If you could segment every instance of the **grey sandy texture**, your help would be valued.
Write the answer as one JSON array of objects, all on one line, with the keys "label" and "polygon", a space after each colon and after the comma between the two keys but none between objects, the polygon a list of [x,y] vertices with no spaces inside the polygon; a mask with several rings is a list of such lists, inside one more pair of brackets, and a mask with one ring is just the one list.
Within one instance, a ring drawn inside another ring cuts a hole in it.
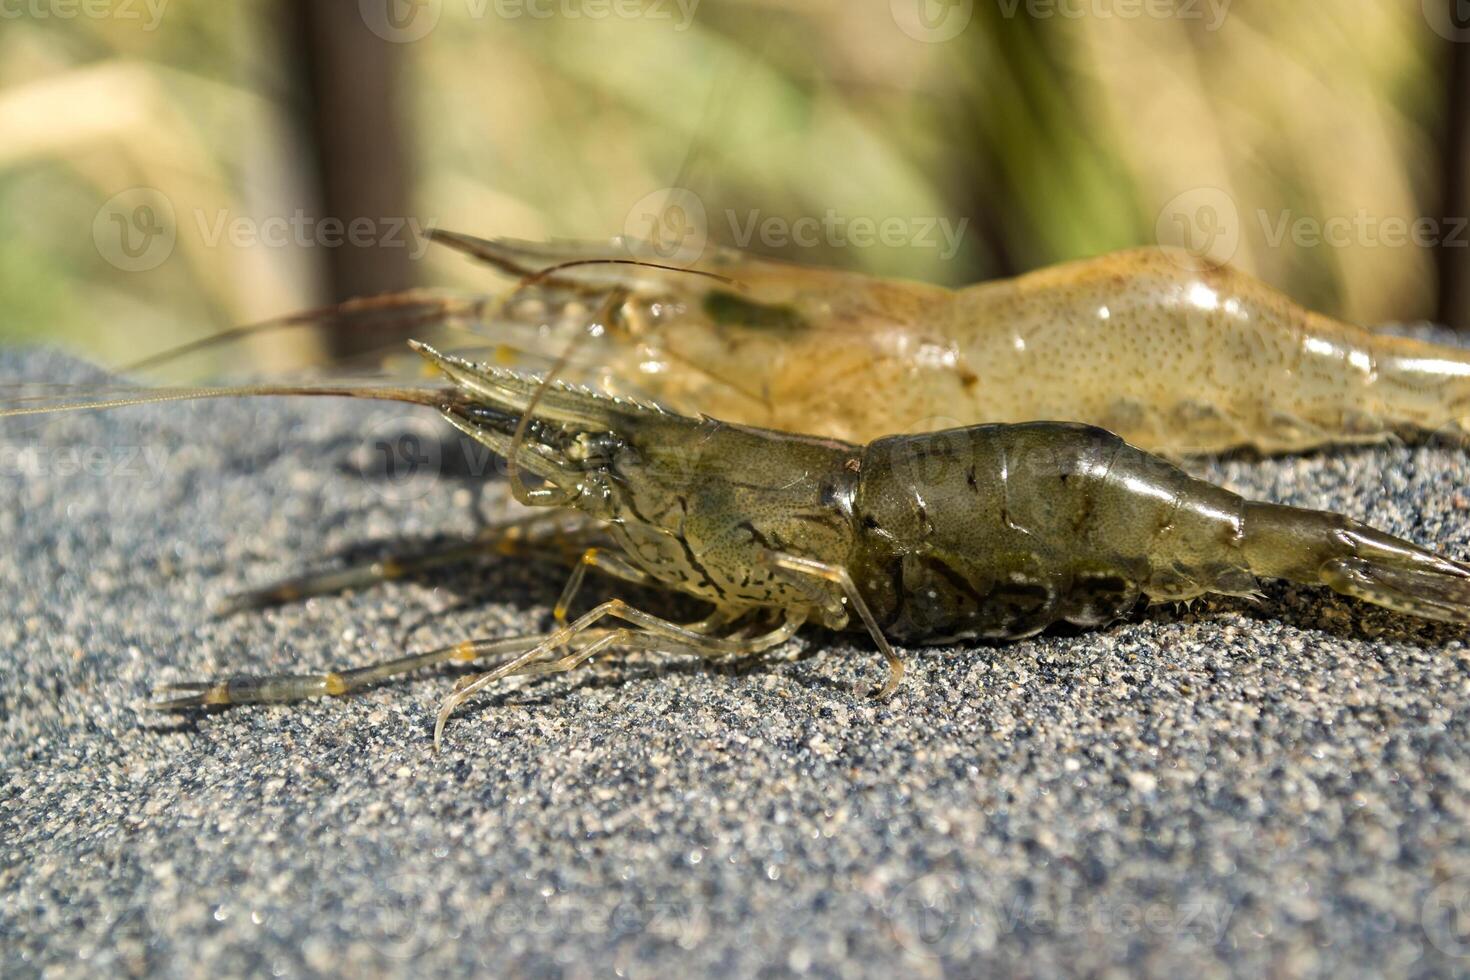
[{"label": "grey sandy texture", "polygon": [[[1269,586],[1261,603],[1225,600],[1157,609],[1105,630],[990,647],[912,651],[907,684],[885,705],[852,694],[879,676],[880,660],[863,638],[811,633],[761,663],[722,670],[650,653],[565,675],[510,684],[454,717],[442,756],[430,754],[431,715],[457,674],[432,671],[349,698],[173,719],[136,710],[156,682],[353,664],[463,638],[544,629],[565,570],[501,558],[263,612],[211,618],[210,606],[232,592],[304,569],[461,538],[506,510],[505,483],[424,412],[333,399],[177,404],[4,423],[0,431],[0,729],[0,975],[409,974],[483,971],[495,976],[908,975],[1445,975],[1470,973],[1470,660],[1461,631],[1412,621],[1315,590]],[[1341,511],[1456,554],[1470,554],[1470,456],[1452,445],[1436,443],[1211,463],[1203,471],[1252,496]],[[0,375],[84,379],[88,370],[55,354],[0,355]],[[383,446],[408,446],[424,464],[410,477],[377,461]],[[674,614],[698,611],[640,592]]]}]

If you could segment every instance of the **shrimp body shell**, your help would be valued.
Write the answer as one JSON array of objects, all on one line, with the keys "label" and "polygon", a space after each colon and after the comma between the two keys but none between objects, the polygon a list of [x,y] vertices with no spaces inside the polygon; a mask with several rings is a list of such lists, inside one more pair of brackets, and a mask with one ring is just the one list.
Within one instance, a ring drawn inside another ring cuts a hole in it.
[{"label": "shrimp body shell", "polygon": [[967,395],[977,417],[1005,421],[1052,418],[1082,421],[1108,428],[1138,447],[1177,453],[1204,453],[1247,445],[1269,452],[1299,451],[1330,442],[1372,442],[1396,432],[1458,428],[1470,402],[1470,352],[1376,333],[1305,310],[1277,291],[1233,268],[1203,262],[1180,250],[1144,249],[1057,267],[1009,282],[972,287],[953,294],[948,331],[965,361],[990,384],[950,383],[950,395]]},{"label": "shrimp body shell", "polygon": [[[604,523],[628,562],[663,586],[703,598],[731,617],[767,609],[903,641],[933,643],[963,638],[1018,639],[1064,621],[1092,627],[1107,623],[1140,603],[1190,599],[1205,594],[1251,595],[1264,578],[1318,585],[1422,617],[1470,623],[1470,568],[1335,514],[1255,502],[1201,480],[1097,427],[1071,423],[992,424],[880,439],[864,446],[684,416],[553,384],[521,450],[528,466],[569,494],[559,498]],[[536,385],[519,375],[429,352],[476,401],[445,416],[498,452],[510,451],[516,411]],[[808,579],[790,574],[793,568],[820,568],[827,578]],[[851,584],[853,593],[833,592],[832,583]],[[852,618],[846,605],[859,605],[865,614]]]},{"label": "shrimp body shell", "polygon": [[1143,600],[1187,599],[1205,592],[1250,593],[1257,586],[1239,550],[1243,501],[1226,490],[1189,478],[1159,458],[1140,452],[1104,430],[1080,425],[1037,423],[1021,425],[989,425],[924,435],[888,437],[869,444],[863,458],[863,478],[854,506],[862,537],[856,562],[862,589],[888,631],[904,642],[942,642],[970,638],[1009,640],[1032,635],[1061,620],[1094,627],[1120,616]]},{"label": "shrimp body shell", "polygon": [[[1139,448],[1174,455],[1215,452],[1245,445],[1269,452],[1297,451],[1329,443],[1380,441],[1398,432],[1460,431],[1470,410],[1470,351],[1376,333],[1311,312],[1243,272],[1173,249],[1143,248],[1055,266],[1023,276],[957,290],[758,259],[733,250],[712,250],[694,267],[732,282],[621,265],[599,273],[581,288],[626,288],[629,298],[589,359],[598,365],[591,379],[608,390],[643,394],[684,412],[863,443],[887,435],[995,422],[1074,421],[1106,427]],[[528,308],[545,311],[549,297],[539,297]],[[591,254],[563,249],[540,257]]]},{"label": "shrimp body shell", "polygon": [[901,641],[932,643],[971,638],[1009,640],[1029,636],[1059,621],[1098,627],[1143,603],[1185,600],[1206,594],[1253,595],[1265,578],[1320,585],[1413,615],[1463,622],[1470,618],[1470,569],[1337,514],[1252,501],[1197,478],[1099,428],[1060,422],[986,426],[878,440],[866,448],[852,513],[859,530],[857,553],[849,560],[855,579],[885,632]]}]

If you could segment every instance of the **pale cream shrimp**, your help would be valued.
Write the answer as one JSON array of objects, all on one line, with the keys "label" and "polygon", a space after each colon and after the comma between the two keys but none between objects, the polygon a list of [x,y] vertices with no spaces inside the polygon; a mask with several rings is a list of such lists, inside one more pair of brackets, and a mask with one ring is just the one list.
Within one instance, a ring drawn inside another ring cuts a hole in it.
[{"label": "pale cream shrimp", "polygon": [[1074,421],[1103,426],[1140,448],[1178,455],[1250,446],[1269,452],[1297,451],[1332,443],[1380,441],[1396,433],[1460,432],[1470,404],[1470,351],[1372,332],[1307,310],[1248,274],[1171,249],[1149,248],[1121,252],[959,290],[773,261],[711,246],[690,267],[703,275],[631,263],[621,245],[487,241],[441,232],[434,237],[515,275],[543,273],[534,287],[517,291],[506,304],[479,308],[484,332],[576,319],[592,296],[625,293],[618,314],[586,353],[587,379],[610,391],[643,394],[680,409],[751,424],[851,440],[985,422]]}]

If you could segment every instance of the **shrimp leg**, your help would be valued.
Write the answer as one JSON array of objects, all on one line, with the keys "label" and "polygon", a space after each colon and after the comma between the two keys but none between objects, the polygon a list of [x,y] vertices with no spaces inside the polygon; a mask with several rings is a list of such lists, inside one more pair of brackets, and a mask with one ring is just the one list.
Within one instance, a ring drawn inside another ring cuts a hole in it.
[{"label": "shrimp leg", "polygon": [[489,526],[463,544],[406,556],[387,556],[332,570],[312,572],[284,579],[263,587],[229,596],[216,607],[214,614],[221,617],[244,611],[251,611],[396,580],[440,567],[495,554],[513,557],[546,557],[565,562],[586,548],[586,541],[600,532],[574,512],[553,514],[538,514]]},{"label": "shrimp leg", "polygon": [[408,655],[357,668],[313,674],[242,675],[211,682],[188,682],[163,685],[159,692],[179,692],[182,696],[147,703],[147,710],[174,711],[196,708],[261,703],[282,703],[304,700],[325,695],[340,696],[371,686],[384,680],[428,666],[456,662],[468,662],[487,657],[521,653],[538,645],[540,636],[464,642],[416,654]]},{"label": "shrimp leg", "polygon": [[434,735],[435,752],[441,747],[443,730],[448,719],[458,707],[484,688],[505,678],[524,672],[528,666],[545,659],[548,653],[572,643],[605,619],[618,619],[638,628],[641,633],[673,643],[675,647],[709,658],[722,658],[737,655],[749,656],[768,650],[792,637],[806,619],[800,611],[790,611],[775,629],[761,636],[736,639],[709,636],[635,608],[620,599],[611,599],[597,606],[567,626],[544,637],[537,646],[500,667],[475,677],[445,698],[437,714]]},{"label": "shrimp leg", "polygon": [[[736,656],[738,652],[716,652],[691,646],[681,646],[655,634],[621,627],[598,638],[591,643],[558,659],[530,663],[504,676],[526,676],[565,672],[569,671],[604,651],[614,647],[626,650],[658,650],[666,652],[683,652],[712,659]],[[774,629],[747,641],[753,652],[758,652],[789,639],[805,620],[799,618],[785,620]],[[686,626],[701,633],[706,625],[725,625],[730,619],[718,614],[709,620]]]},{"label": "shrimp leg", "polygon": [[785,553],[770,552],[763,555],[763,561],[775,568],[795,576],[817,578],[834,584],[842,591],[843,599],[854,610],[885,658],[889,671],[887,682],[871,691],[876,700],[887,700],[896,690],[904,677],[906,666],[884,635],[868,605],[845,567]]},{"label": "shrimp leg", "polygon": [[[544,645],[544,636],[536,636],[467,641],[419,654],[408,655],[361,668],[302,675],[239,676],[216,682],[196,682],[166,685],[162,690],[180,692],[186,696],[149,703],[149,710],[171,711],[197,707],[239,704],[292,702],[324,695],[344,695],[417,668],[449,662],[468,662],[486,657],[520,653]],[[587,567],[595,567],[637,583],[648,581],[645,573],[614,557],[588,548],[574,570],[563,595],[563,601],[570,601],[581,581]],[[486,530],[506,532],[494,539],[517,548],[527,529],[560,518],[564,523],[566,514],[539,515]],[[478,541],[453,551],[466,558],[483,552],[486,543]],[[322,576],[314,581],[336,580],[339,576]],[[559,603],[559,619],[565,620],[564,607]],[[440,558],[444,552],[423,557],[436,560]],[[377,575],[377,581],[390,576]],[[693,624],[696,630],[703,624]]]},{"label": "shrimp leg", "polygon": [[605,549],[591,547],[586,550],[576,564],[553,610],[554,619],[562,627],[566,627],[568,609],[583,583],[586,571],[590,568],[597,568],[611,575],[634,584],[646,585],[655,582],[651,576],[622,559],[608,553]]}]

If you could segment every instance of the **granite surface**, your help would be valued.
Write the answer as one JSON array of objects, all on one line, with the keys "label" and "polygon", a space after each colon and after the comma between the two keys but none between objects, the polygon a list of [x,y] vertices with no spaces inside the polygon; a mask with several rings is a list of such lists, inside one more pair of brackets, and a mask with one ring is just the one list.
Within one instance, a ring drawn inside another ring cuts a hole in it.
[{"label": "granite surface", "polygon": [[[566,572],[552,565],[491,558],[399,582],[261,612],[211,618],[210,605],[234,591],[301,570],[459,539],[506,511],[505,485],[426,413],[336,400],[174,404],[0,425],[0,975],[423,974],[435,971],[566,977],[715,974],[916,975],[1445,975],[1470,973],[1470,659],[1463,631],[1415,622],[1319,591],[1272,585],[1258,604],[1230,599],[1156,609],[1104,630],[984,648],[914,650],[906,686],[882,706],[854,697],[854,684],[878,677],[879,659],[861,638],[812,632],[760,663],[726,670],[649,654],[562,676],[512,684],[455,717],[440,757],[430,753],[432,712],[456,674],[432,671],[349,698],[170,719],[136,710],[157,681],[352,664],[462,638],[543,628]],[[1253,496],[1341,511],[1456,554],[1470,554],[1470,456],[1452,444],[1435,443],[1203,464],[1201,471]],[[88,378],[88,369],[54,354],[0,354],[0,377]],[[380,460],[382,445],[407,447],[427,464],[409,477]]]}]

